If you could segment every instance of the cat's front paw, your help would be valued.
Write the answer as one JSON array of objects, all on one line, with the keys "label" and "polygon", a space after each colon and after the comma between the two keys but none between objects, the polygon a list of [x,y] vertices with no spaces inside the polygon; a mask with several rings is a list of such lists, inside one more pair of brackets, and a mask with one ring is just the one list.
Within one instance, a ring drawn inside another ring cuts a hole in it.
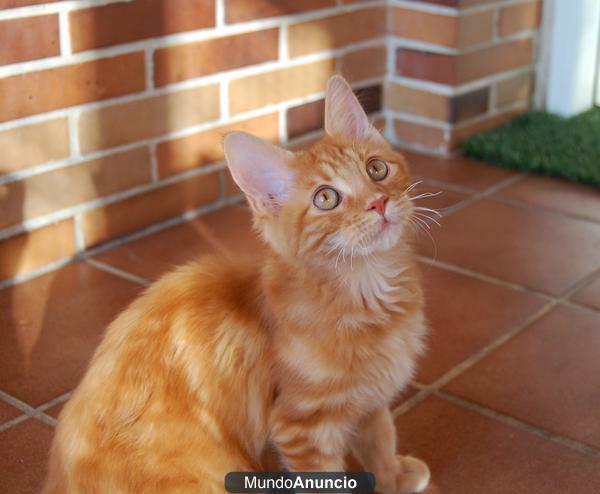
[{"label": "cat's front paw", "polygon": [[419,493],[425,490],[430,480],[430,472],[426,463],[414,457],[408,456],[396,455],[396,462],[397,466],[395,472],[390,476],[390,472],[383,478],[381,484],[376,478],[376,491],[382,494],[406,494]]}]

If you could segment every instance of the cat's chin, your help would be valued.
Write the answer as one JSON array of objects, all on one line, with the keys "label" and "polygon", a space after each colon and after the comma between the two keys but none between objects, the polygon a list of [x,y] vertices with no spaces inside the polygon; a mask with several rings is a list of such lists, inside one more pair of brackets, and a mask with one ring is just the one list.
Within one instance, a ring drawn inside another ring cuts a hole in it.
[{"label": "cat's chin", "polygon": [[379,253],[384,253],[394,249],[396,247],[402,242],[402,237],[404,229],[401,223],[390,222],[386,222],[381,228],[379,232],[375,235],[372,241],[359,250],[359,254],[367,256]]}]

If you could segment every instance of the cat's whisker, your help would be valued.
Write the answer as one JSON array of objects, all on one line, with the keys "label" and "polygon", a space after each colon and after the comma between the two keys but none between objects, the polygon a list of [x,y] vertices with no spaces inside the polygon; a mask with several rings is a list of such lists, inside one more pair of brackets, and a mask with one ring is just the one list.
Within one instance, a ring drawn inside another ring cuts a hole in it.
[{"label": "cat's whisker", "polygon": [[413,183],[408,187],[406,189],[404,192],[407,193],[409,192],[423,182],[423,180],[420,180]]},{"label": "cat's whisker", "polygon": [[425,218],[436,224],[436,225],[441,227],[441,225],[436,219],[429,216],[423,213],[415,212],[414,214],[420,217],[421,218]]},{"label": "cat's whisker", "polygon": [[419,224],[423,226],[428,229],[430,229],[430,225],[427,222],[420,218],[416,216],[413,216],[413,219]]},{"label": "cat's whisker", "polygon": [[423,211],[430,212],[436,215],[441,218],[442,216],[442,214],[437,210],[425,207],[420,206],[416,206],[415,205],[414,210],[419,211]]},{"label": "cat's whisker", "polygon": [[413,201],[425,198],[434,197],[440,195],[444,191],[440,191],[436,192],[425,192],[413,197],[408,197],[409,200]]},{"label": "cat's whisker", "polygon": [[[418,229],[419,229],[426,233],[427,235],[430,239],[433,245],[434,249],[434,258],[437,258],[437,245],[433,237],[429,231],[429,225],[428,225],[422,220],[420,220],[413,224],[417,225]],[[419,218],[417,218],[413,216],[414,217],[408,217],[411,222],[414,220],[419,220]],[[422,226],[422,222],[423,224],[424,222],[427,227],[427,229]]]}]

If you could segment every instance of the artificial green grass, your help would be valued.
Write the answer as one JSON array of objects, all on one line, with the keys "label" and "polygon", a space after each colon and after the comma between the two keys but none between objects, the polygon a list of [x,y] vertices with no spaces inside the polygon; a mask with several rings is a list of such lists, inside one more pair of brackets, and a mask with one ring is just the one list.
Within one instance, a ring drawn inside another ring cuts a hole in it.
[{"label": "artificial green grass", "polygon": [[516,169],[551,176],[558,176],[576,182],[600,185],[600,107],[596,107],[588,111],[567,119],[549,113],[536,111],[529,112],[502,126],[472,137],[463,145],[467,155],[496,164],[505,168]]}]

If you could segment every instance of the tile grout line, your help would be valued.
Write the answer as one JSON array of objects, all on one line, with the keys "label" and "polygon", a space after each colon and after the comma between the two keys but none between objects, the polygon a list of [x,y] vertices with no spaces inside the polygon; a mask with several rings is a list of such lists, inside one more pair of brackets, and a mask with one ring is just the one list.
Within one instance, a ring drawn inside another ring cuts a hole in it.
[{"label": "tile grout line", "polygon": [[9,279],[0,281],[0,290],[15,286],[24,283],[62,268],[75,261],[85,258],[91,257],[119,246],[150,235],[200,217],[206,214],[212,213],[225,207],[237,205],[243,202],[243,196],[231,196],[180,214],[172,218],[148,226],[90,248],[83,253],[77,253],[71,256],[64,257],[45,265],[41,268]]},{"label": "tile grout line", "polygon": [[[526,293],[548,301],[553,301],[579,309],[594,313],[600,313],[599,309],[583,305],[564,298],[561,296],[556,296],[535,290],[525,286],[509,282],[504,280],[443,261],[418,254],[414,258],[418,261],[434,267],[466,276],[480,281],[512,290]],[[577,281],[578,286],[577,290],[584,288],[588,285],[595,281],[596,277],[600,277],[600,270],[594,270],[588,275]],[[575,295],[572,292],[569,296]],[[579,285],[580,282],[584,284]]]},{"label": "tile grout line", "polygon": [[[491,353],[524,331],[560,304],[564,302],[592,279],[600,272],[599,268],[575,283],[559,297],[550,300],[523,321],[504,333],[494,340],[469,356],[464,360],[450,369],[431,384],[425,386],[418,383],[412,384],[421,390],[418,393],[392,410],[392,417],[396,419],[430,396],[440,392],[442,387],[471,368]],[[580,444],[579,450],[589,451],[589,446],[571,439],[565,439],[573,444]],[[557,435],[546,430],[548,435],[538,434],[550,440]],[[470,408],[481,413],[481,411],[474,407]],[[514,426],[515,425],[508,422],[504,422]],[[538,431],[544,431],[540,427]],[[498,419],[497,417],[489,416],[493,418]],[[515,423],[520,422],[515,419]],[[594,450],[595,454],[599,452]]]},{"label": "tile grout line", "polygon": [[442,390],[435,390],[433,395],[462,407],[480,414],[515,428],[523,430],[579,452],[585,454],[600,458],[600,449],[588,445],[559,434],[546,430],[534,425],[493,409],[465,399]]},{"label": "tile grout line", "polygon": [[71,397],[72,393],[71,391],[65,393],[37,407],[38,408],[29,407],[38,412],[42,412],[31,415],[19,405],[21,403],[27,405],[23,402],[13,397],[7,393],[0,391],[0,400],[10,404],[24,413],[10,420],[0,424],[0,432],[7,430],[30,418],[35,418],[47,424],[48,425],[55,426],[57,422],[54,418],[44,413],[42,413],[54,406],[67,401]]},{"label": "tile grout line", "polygon": [[460,202],[450,207],[445,210],[444,217],[463,209],[467,206],[478,201],[489,197],[499,191],[523,179],[527,175],[523,173],[518,173],[516,175],[500,181],[485,189],[476,193]]},{"label": "tile grout line", "polygon": [[[57,423],[56,419],[44,413],[44,411],[31,406],[19,399],[1,390],[0,391],[0,399],[8,404],[21,411],[24,415],[26,417],[11,425],[12,426],[5,427],[6,423],[1,425],[0,426],[0,430],[5,430],[29,418],[34,418],[50,426],[54,427]],[[8,422],[13,422],[17,419],[14,419]],[[45,411],[48,408],[44,408]]]},{"label": "tile grout line", "polygon": [[0,423],[0,433],[1,433],[31,418],[28,414],[22,414],[18,416],[3,423]]},{"label": "tile grout line", "polygon": [[406,412],[416,404],[429,396],[446,384],[473,366],[493,351],[514,337],[547,313],[558,303],[554,301],[550,301],[524,320],[472,354],[468,357],[451,368],[431,384],[425,386],[417,396],[411,398],[415,398],[422,394],[423,396],[413,404],[410,399],[398,407],[393,411],[394,418]]},{"label": "tile grout line", "polygon": [[554,209],[544,206],[542,206],[500,196],[495,195],[489,199],[504,204],[524,209],[530,209],[537,212],[545,214],[552,214],[564,217],[571,220],[585,221],[594,224],[599,225],[600,221],[596,220],[592,218],[578,215],[565,211]]},{"label": "tile grout line", "polygon": [[98,260],[91,258],[84,257],[84,262],[96,268],[97,269],[140,285],[147,287],[151,285],[151,281],[139,276],[133,274],[129,272],[113,266]]},{"label": "tile grout line", "polygon": [[419,261],[428,265],[466,276],[484,282],[516,291],[524,292],[548,300],[555,300],[556,298],[551,295],[514,283],[510,282],[491,276],[443,261],[418,254],[414,257]]}]

